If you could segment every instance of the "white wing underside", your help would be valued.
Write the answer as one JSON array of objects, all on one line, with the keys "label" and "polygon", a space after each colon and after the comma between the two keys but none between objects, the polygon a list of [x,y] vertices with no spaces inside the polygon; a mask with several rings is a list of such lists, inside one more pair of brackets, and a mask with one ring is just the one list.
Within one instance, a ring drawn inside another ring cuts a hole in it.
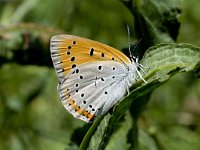
[{"label": "white wing underside", "polygon": [[[81,113],[76,113],[75,109],[69,105],[67,98],[68,97],[75,101],[76,105],[80,107],[97,116],[104,114],[106,112],[115,104],[126,94],[127,90],[131,84],[135,81],[136,72],[130,72],[128,68],[130,66],[126,66],[118,62],[112,61],[97,61],[95,62],[85,63],[78,66],[71,72],[65,77],[60,82],[58,86],[58,91],[60,95],[61,100],[66,109],[77,118],[78,118],[87,122],[90,122],[86,116],[79,114]],[[78,69],[78,72],[75,71]]]}]

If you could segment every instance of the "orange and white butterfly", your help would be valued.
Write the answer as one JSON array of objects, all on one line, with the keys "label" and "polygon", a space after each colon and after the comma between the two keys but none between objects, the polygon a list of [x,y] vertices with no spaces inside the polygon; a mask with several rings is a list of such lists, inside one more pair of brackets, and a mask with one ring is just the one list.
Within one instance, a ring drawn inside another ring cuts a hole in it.
[{"label": "orange and white butterfly", "polygon": [[51,40],[50,47],[52,60],[57,73],[58,79],[59,77],[58,91],[60,98],[65,108],[75,117],[87,122],[92,122],[96,117],[101,115],[105,113],[119,101],[122,97],[126,95],[130,86],[136,81],[136,75],[139,75],[141,79],[145,82],[137,68],[141,66],[137,60],[131,59],[131,60],[121,52],[111,47],[101,43],[87,39],[76,36],[70,35],[58,35],[52,37]]}]

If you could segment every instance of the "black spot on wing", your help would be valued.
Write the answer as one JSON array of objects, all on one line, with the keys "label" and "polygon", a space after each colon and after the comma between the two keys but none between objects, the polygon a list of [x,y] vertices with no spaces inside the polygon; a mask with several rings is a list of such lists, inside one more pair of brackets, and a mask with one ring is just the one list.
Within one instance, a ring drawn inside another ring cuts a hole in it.
[{"label": "black spot on wing", "polygon": [[90,56],[93,56],[94,54],[94,49],[92,47],[90,50]]}]

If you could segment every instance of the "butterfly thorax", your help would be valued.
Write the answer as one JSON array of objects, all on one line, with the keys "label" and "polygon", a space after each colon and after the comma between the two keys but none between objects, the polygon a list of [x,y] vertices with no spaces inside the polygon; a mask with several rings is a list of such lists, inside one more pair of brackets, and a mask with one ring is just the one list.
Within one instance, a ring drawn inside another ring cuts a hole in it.
[{"label": "butterfly thorax", "polygon": [[128,66],[127,73],[127,77],[126,78],[127,82],[127,86],[130,87],[131,87],[134,82],[136,81],[136,77],[138,68],[138,64],[134,61],[132,61],[131,64],[128,65],[127,68]]}]

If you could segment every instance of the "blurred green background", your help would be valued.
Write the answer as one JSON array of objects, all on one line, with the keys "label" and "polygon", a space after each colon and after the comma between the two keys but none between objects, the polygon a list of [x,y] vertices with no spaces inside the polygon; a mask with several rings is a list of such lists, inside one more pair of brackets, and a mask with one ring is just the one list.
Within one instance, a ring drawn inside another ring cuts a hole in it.
[{"label": "blurred green background", "polygon": [[[0,66],[0,150],[9,149],[19,150],[28,149],[65,149],[70,140],[71,135],[76,128],[84,125],[84,122],[74,118],[65,110],[60,101],[56,90],[57,84],[57,78],[52,63],[48,65],[52,67],[33,65],[21,65],[13,62],[11,63],[5,63]],[[62,33],[77,35],[98,41],[109,45],[118,49],[121,49],[128,46],[126,25],[128,24],[131,29],[131,41],[136,41],[134,30],[134,19],[132,15],[124,5],[118,0],[103,0],[99,1],[89,0],[62,0],[58,1],[52,0],[0,0],[0,31],[6,27],[14,26],[20,23],[32,23],[33,26],[41,26],[45,28],[53,28],[46,33],[46,38],[49,40],[56,30]],[[167,144],[173,149],[200,149],[200,86],[200,80],[193,78],[191,73],[183,73],[175,76],[166,84],[156,90],[152,93],[150,102],[146,110],[141,117],[139,122],[139,126],[145,134],[152,135],[154,139],[163,145]],[[200,13],[200,1],[194,0],[179,0],[180,7],[182,11],[180,18],[181,26],[177,42],[184,43],[189,43],[200,47],[200,21],[199,17]],[[148,138],[143,137],[140,142],[145,145],[149,143]],[[34,31],[37,35],[41,31]],[[50,55],[45,57],[50,58]],[[146,149],[150,148],[146,146]]]}]

